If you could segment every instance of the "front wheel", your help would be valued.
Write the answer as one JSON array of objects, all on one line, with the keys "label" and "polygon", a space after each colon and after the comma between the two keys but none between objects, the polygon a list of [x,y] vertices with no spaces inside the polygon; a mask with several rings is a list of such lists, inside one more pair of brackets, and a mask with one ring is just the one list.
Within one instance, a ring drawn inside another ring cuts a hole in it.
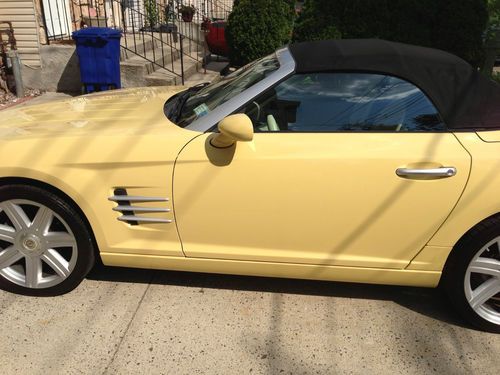
[{"label": "front wheel", "polygon": [[70,291],[80,284],[94,264],[94,252],[93,239],[81,217],[69,204],[53,193],[37,187],[18,185],[0,186],[0,288],[18,294],[41,296],[59,295]]},{"label": "front wheel", "polygon": [[453,303],[464,317],[473,325],[483,330],[500,334],[500,218],[497,217],[484,222],[470,232],[457,246],[445,270],[444,279],[444,286]]}]

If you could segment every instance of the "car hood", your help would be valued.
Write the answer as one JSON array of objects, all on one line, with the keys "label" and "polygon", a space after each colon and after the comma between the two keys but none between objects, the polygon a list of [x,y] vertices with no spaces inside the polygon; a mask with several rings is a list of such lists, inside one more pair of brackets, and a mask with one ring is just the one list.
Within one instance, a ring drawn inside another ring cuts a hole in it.
[{"label": "car hood", "polygon": [[156,127],[175,126],[165,116],[163,112],[163,104],[168,98],[184,89],[183,87],[163,87],[161,88],[147,88],[131,89],[103,92],[39,105],[23,106],[0,112],[0,139],[24,138],[46,136],[52,137],[60,135],[70,136],[75,135],[94,135],[98,133],[121,134],[126,133],[133,134]]}]

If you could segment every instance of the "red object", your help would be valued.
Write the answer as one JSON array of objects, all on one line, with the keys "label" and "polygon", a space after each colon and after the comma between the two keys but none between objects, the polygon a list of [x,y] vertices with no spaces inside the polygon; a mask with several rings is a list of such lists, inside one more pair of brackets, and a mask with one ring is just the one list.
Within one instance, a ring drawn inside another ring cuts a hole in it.
[{"label": "red object", "polygon": [[206,36],[206,40],[210,53],[228,58],[229,50],[225,36],[226,21],[215,21],[213,22],[207,22],[206,29],[207,27],[208,32]]}]

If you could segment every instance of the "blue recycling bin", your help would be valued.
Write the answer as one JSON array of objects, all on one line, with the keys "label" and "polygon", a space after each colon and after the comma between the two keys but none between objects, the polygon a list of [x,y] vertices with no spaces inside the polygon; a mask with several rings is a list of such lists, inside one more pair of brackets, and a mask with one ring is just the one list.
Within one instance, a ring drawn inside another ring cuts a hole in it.
[{"label": "blue recycling bin", "polygon": [[120,67],[120,47],[121,31],[116,29],[95,27],[89,27],[73,32],[72,36],[76,43],[76,48],[80,66],[81,80],[83,85],[82,90],[85,93],[121,88]]}]

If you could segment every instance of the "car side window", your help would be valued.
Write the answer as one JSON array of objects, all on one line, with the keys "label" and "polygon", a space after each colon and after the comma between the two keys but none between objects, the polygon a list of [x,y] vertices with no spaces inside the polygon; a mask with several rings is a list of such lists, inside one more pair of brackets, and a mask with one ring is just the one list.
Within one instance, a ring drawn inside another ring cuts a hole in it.
[{"label": "car side window", "polygon": [[252,119],[256,131],[267,132],[330,132],[371,131],[424,132],[445,131],[446,127],[437,110],[424,93],[414,85],[399,78],[386,75],[366,73],[315,73],[311,74],[296,74],[247,104],[243,111]]}]

